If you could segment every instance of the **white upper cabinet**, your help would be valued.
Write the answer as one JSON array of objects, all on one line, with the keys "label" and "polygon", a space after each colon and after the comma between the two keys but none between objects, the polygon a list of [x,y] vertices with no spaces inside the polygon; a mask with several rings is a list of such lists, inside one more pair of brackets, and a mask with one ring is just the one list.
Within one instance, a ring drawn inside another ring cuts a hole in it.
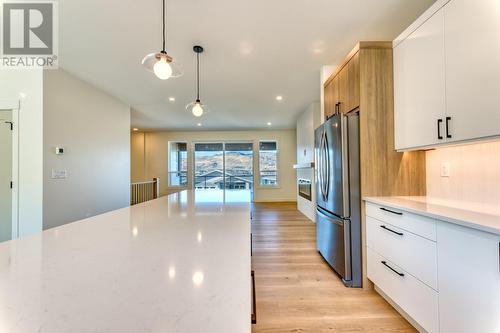
[{"label": "white upper cabinet", "polygon": [[446,90],[447,116],[451,117],[450,123],[451,141],[459,141],[500,135],[500,1],[496,0],[453,0],[444,7],[445,14]]},{"label": "white upper cabinet", "polygon": [[440,332],[445,333],[500,332],[500,236],[474,230],[447,223],[439,222],[437,230],[438,275],[439,291],[439,312]]},{"label": "white upper cabinet", "polygon": [[500,0],[439,0],[394,41],[395,128],[396,150],[407,150],[431,147],[442,144],[469,141],[500,136],[500,35]]},{"label": "white upper cabinet", "polygon": [[[395,127],[395,146],[397,150],[433,145],[444,141],[445,95],[444,50],[444,16],[442,8],[405,39],[394,47]],[[440,137],[438,131],[438,120],[441,126]]]}]

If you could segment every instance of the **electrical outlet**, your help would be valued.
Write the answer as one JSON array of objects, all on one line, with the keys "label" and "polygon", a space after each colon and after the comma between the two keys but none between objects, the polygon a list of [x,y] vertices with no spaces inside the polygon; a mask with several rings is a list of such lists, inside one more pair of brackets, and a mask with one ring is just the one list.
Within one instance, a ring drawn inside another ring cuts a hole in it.
[{"label": "electrical outlet", "polygon": [[441,177],[450,177],[451,171],[451,167],[449,162],[443,162],[441,165]]}]

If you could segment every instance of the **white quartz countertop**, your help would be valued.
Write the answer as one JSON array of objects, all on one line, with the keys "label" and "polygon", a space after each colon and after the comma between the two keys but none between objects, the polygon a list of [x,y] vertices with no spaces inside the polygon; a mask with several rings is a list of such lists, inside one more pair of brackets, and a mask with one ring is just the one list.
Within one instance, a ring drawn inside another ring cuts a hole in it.
[{"label": "white quartz countertop", "polygon": [[246,203],[232,203],[225,200],[222,192],[201,193],[186,191],[141,204],[125,208],[52,229],[16,240],[0,243],[0,332],[18,333],[47,332],[92,332],[247,333],[251,331],[251,300],[250,205]]},{"label": "white quartz countertop", "polygon": [[500,235],[500,214],[494,213],[485,208],[482,212],[477,205],[464,203],[465,202],[456,202],[433,198],[419,196],[413,197],[397,197],[368,197],[364,198],[365,201],[394,208],[443,221],[460,225],[478,230]]}]

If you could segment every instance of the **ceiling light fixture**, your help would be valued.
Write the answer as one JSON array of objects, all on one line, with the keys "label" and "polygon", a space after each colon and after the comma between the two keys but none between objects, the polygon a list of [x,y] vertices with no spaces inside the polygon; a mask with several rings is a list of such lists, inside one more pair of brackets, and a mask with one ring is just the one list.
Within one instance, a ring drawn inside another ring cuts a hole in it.
[{"label": "ceiling light fixture", "polygon": [[165,1],[167,0],[162,0],[162,7],[163,11],[162,20],[162,25],[163,29],[162,34],[162,50],[159,52],[149,54],[144,57],[142,61],[142,65],[148,70],[152,72],[160,79],[164,80],[181,76],[183,75],[181,67],[178,63],[174,62],[173,58],[167,54],[166,49],[166,8]]},{"label": "ceiling light fixture", "polygon": [[267,126],[271,126],[273,124],[271,122],[267,122]]},{"label": "ceiling light fixture", "polygon": [[187,110],[192,112],[193,116],[200,117],[204,114],[203,113],[208,111],[208,110],[207,106],[201,103],[200,98],[199,89],[200,91],[200,78],[199,80],[200,73],[199,66],[200,68],[199,55],[204,51],[203,47],[197,45],[193,47],[193,51],[196,53],[197,65],[197,79],[196,77],[197,83],[197,96],[195,101],[187,105],[186,108]]},{"label": "ceiling light fixture", "polygon": [[198,123],[197,126],[200,127],[203,125],[200,123]]},{"label": "ceiling light fixture", "polygon": [[136,128],[133,128],[133,131],[138,131],[140,129]]},{"label": "ceiling light fixture", "polygon": [[175,97],[169,97],[169,101],[171,102],[175,102]]},{"label": "ceiling light fixture", "polygon": [[284,98],[280,95],[276,96],[276,98],[277,101],[282,101],[283,99]]}]

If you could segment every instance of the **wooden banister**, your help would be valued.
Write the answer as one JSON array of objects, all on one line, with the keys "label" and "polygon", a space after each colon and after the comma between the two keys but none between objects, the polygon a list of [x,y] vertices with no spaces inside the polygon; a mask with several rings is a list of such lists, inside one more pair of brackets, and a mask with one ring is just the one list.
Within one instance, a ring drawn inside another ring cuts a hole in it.
[{"label": "wooden banister", "polygon": [[134,205],[140,203],[158,198],[160,194],[159,178],[153,178],[153,180],[151,181],[136,182],[131,184],[131,205]]}]

